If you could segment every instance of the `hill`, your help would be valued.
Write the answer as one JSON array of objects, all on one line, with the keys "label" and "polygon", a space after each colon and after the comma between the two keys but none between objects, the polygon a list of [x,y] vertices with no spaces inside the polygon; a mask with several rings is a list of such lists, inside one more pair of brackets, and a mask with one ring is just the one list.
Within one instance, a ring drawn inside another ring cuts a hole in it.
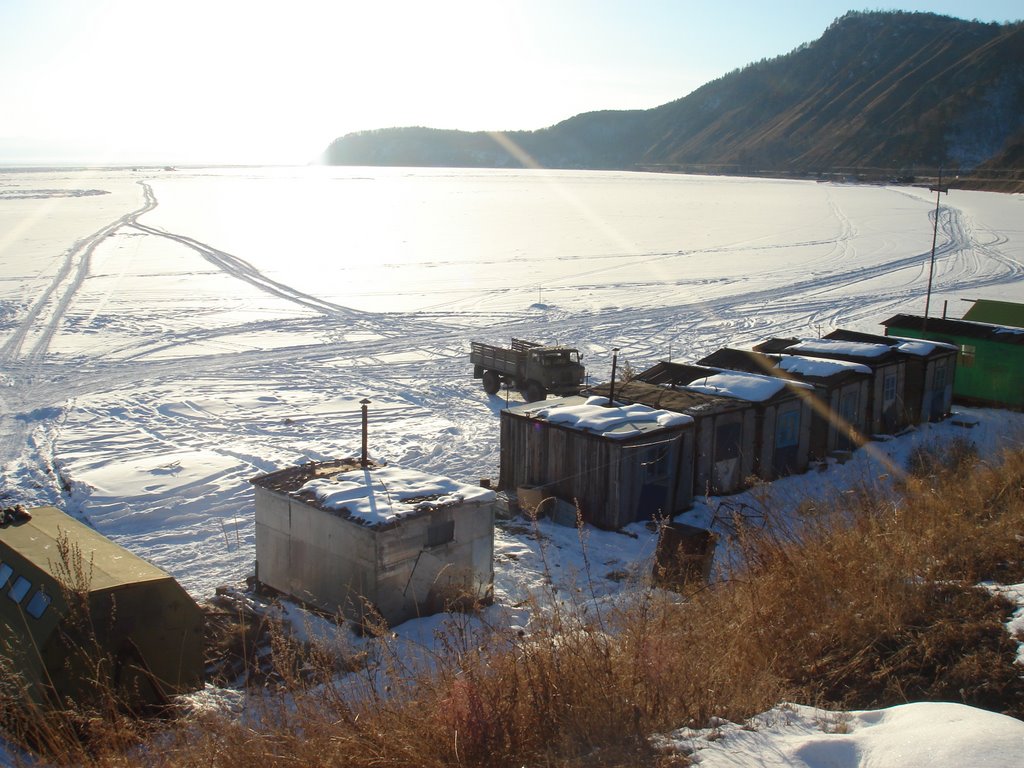
[{"label": "hill", "polygon": [[779,175],[846,173],[871,176],[929,174],[940,166],[960,173],[978,170],[986,178],[1002,178],[1010,169],[1019,169],[1024,146],[1024,24],[987,24],[925,13],[851,12],[834,21],[820,38],[778,58],[756,62],[705,85],[685,97],[649,110],[605,111],[580,114],[548,128],[497,134],[412,127],[360,132],[338,138],[323,152],[326,164],[492,167],[542,166],[560,168],[662,170]]}]

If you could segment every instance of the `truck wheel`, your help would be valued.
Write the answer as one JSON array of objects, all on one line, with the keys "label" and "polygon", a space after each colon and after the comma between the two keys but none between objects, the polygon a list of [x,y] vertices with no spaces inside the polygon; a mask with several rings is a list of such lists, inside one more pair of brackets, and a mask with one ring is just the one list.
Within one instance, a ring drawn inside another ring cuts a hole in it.
[{"label": "truck wheel", "polygon": [[527,385],[524,392],[527,402],[534,402],[546,400],[547,393],[543,385],[538,382],[532,380],[527,382]]},{"label": "truck wheel", "polygon": [[483,389],[487,394],[492,395],[496,394],[500,387],[500,380],[498,374],[492,370],[488,370],[483,373],[482,380]]}]

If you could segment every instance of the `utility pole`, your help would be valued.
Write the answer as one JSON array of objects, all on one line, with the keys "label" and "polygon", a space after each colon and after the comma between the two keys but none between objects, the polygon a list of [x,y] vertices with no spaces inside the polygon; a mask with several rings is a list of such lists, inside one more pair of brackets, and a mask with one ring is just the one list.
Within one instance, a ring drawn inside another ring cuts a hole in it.
[{"label": "utility pole", "polygon": [[935,186],[930,186],[928,190],[936,192],[936,202],[933,229],[933,239],[931,251],[930,265],[924,317],[926,323],[929,316],[930,302],[933,280],[936,244],[937,240],[937,228],[939,216],[939,202],[942,193],[948,194],[948,186],[942,185],[942,170],[940,166],[938,177],[938,182]]}]

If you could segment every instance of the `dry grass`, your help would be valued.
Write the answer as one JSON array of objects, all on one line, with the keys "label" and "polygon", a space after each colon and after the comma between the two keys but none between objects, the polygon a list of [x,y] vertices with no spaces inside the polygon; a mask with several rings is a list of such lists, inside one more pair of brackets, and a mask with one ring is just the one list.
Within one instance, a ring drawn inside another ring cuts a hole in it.
[{"label": "dry grass", "polygon": [[[617,766],[662,764],[648,746],[647,735],[686,724],[704,725],[714,716],[740,721],[785,699],[836,708],[887,706],[913,700],[953,700],[1024,717],[1024,684],[1013,664],[1015,645],[1003,627],[1008,608],[974,585],[987,579],[1008,583],[1024,580],[1024,454],[1009,455],[996,469],[959,454],[951,462],[941,456],[919,457],[900,494],[883,500],[867,493],[853,494],[846,509],[803,505],[801,527],[782,536],[739,528],[730,545],[742,567],[714,588],[694,589],[687,598],[641,589],[599,614],[576,607],[535,612],[540,625],[526,637],[456,615],[437,652],[412,660],[396,651],[382,631],[378,663],[341,677],[337,672],[340,649],[320,646],[301,650],[281,637],[274,641],[275,690],[250,691],[243,713],[192,715],[161,725],[159,736],[109,717],[84,748],[75,742],[72,762],[99,765],[267,767],[281,765],[366,766]],[[62,754],[60,744],[49,744],[49,754]]]}]

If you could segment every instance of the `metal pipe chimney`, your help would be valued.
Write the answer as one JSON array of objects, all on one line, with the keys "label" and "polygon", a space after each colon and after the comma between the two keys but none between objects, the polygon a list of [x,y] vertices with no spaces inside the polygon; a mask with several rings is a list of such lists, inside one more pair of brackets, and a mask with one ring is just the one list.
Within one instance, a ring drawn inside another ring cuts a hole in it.
[{"label": "metal pipe chimney", "polygon": [[615,381],[616,376],[617,356],[619,349],[617,347],[612,349],[613,354],[612,363],[611,379],[610,388],[607,407],[614,407]]},{"label": "metal pipe chimney", "polygon": [[368,465],[368,405],[372,402],[368,399],[364,399],[360,401],[362,413],[362,438],[361,461],[360,460],[361,467],[366,468]]}]

